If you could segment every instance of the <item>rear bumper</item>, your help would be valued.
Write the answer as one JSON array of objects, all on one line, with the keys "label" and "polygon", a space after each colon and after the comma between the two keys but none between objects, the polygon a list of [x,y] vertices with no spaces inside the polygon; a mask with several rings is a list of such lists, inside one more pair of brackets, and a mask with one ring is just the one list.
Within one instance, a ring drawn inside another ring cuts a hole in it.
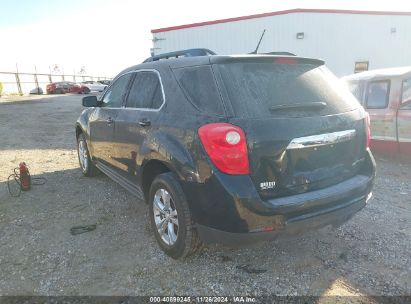
[{"label": "rear bumper", "polygon": [[363,170],[360,174],[333,186],[296,195],[266,200],[262,200],[258,194],[252,181],[249,176],[230,176],[215,172],[212,178],[204,184],[194,183],[187,184],[183,183],[183,188],[189,202],[192,215],[197,225],[198,233],[203,240],[210,243],[217,242],[231,245],[275,238],[278,234],[292,234],[329,225],[339,225],[346,221],[365,206],[372,190],[375,176],[375,162],[371,152],[367,150],[367,155]]},{"label": "rear bumper", "polygon": [[351,201],[336,208],[332,208],[311,213],[301,217],[293,218],[287,220],[284,216],[279,216],[282,223],[283,224],[276,227],[275,230],[258,232],[238,233],[234,233],[220,230],[201,225],[197,225],[197,230],[202,240],[207,243],[219,243],[234,246],[250,244],[260,241],[265,241],[274,239],[280,235],[294,235],[311,230],[316,229],[330,225],[338,226],[349,220],[352,216],[363,208],[371,195],[366,198],[362,198],[358,200]]}]

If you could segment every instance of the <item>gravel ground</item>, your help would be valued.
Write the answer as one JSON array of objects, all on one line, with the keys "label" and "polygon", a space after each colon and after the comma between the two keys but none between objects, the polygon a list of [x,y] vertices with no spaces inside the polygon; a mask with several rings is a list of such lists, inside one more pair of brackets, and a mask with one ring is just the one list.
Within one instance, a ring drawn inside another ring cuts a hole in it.
[{"label": "gravel ground", "polygon": [[[200,254],[184,261],[176,261],[169,258],[159,250],[148,223],[146,207],[141,198],[136,198],[103,175],[95,178],[84,178],[78,167],[75,145],[74,122],[81,111],[80,96],[69,95],[0,104],[0,295],[243,295],[365,295],[369,296],[388,295],[411,295],[411,163],[377,156],[378,172],[373,200],[366,207],[347,223],[337,229],[327,228],[291,238],[283,238],[246,248],[235,249],[218,246],[208,247]],[[22,194],[17,198],[10,197],[5,184],[8,176],[22,160],[28,162],[32,176],[47,178],[47,183]],[[97,230],[75,236],[70,235],[71,226],[97,224]],[[256,270],[261,273],[247,273],[249,269]]]}]

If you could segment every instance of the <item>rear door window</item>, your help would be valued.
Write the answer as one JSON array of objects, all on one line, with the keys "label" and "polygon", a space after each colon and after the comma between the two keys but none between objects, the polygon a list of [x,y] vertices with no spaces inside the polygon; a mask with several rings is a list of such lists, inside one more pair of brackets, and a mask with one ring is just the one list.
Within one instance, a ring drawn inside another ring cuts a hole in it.
[{"label": "rear door window", "polygon": [[[237,62],[217,65],[226,91],[236,116],[251,118],[270,117],[274,115],[289,116],[309,116],[335,114],[352,110],[359,106],[358,102],[349,92],[345,85],[323,66],[302,63],[298,64],[276,64],[271,62]],[[305,107],[296,107],[292,110],[292,105],[302,105],[312,103],[325,103],[327,107],[314,111],[308,111],[300,110]],[[288,111],[271,111],[275,108],[284,106],[289,107]]]},{"label": "rear door window", "polygon": [[202,112],[213,115],[224,115],[224,111],[218,89],[214,77],[212,69],[210,65],[204,65],[198,66],[174,69],[174,73],[186,97],[195,108]]},{"label": "rear door window", "polygon": [[160,79],[156,72],[148,71],[142,71],[137,73],[131,86],[126,105],[127,108],[152,109],[159,109],[162,105],[164,101],[163,91]]},{"label": "rear door window", "polygon": [[383,109],[387,107],[388,105],[389,96],[390,88],[390,81],[388,80],[384,80],[380,81],[374,81],[369,83],[367,88],[366,107],[366,108],[371,109]]}]

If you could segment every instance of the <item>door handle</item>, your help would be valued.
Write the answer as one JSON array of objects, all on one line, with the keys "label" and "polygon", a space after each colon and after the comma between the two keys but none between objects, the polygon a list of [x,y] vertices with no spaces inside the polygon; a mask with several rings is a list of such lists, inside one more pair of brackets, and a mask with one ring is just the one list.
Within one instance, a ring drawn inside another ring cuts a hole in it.
[{"label": "door handle", "polygon": [[151,122],[147,119],[145,118],[141,120],[138,122],[139,125],[144,127],[152,125],[151,124]]},{"label": "door handle", "polygon": [[106,121],[108,125],[109,125],[113,124],[114,121],[110,116]]}]

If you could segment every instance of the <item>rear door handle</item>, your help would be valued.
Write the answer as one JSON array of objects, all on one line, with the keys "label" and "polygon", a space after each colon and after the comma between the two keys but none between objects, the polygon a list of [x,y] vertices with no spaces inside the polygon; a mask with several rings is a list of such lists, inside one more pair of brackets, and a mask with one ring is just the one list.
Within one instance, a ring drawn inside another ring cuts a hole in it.
[{"label": "rear door handle", "polygon": [[109,125],[113,124],[114,121],[110,116],[106,121],[108,125]]},{"label": "rear door handle", "polygon": [[145,118],[141,120],[138,122],[139,125],[144,127],[152,125],[151,124],[151,122],[147,119]]}]

